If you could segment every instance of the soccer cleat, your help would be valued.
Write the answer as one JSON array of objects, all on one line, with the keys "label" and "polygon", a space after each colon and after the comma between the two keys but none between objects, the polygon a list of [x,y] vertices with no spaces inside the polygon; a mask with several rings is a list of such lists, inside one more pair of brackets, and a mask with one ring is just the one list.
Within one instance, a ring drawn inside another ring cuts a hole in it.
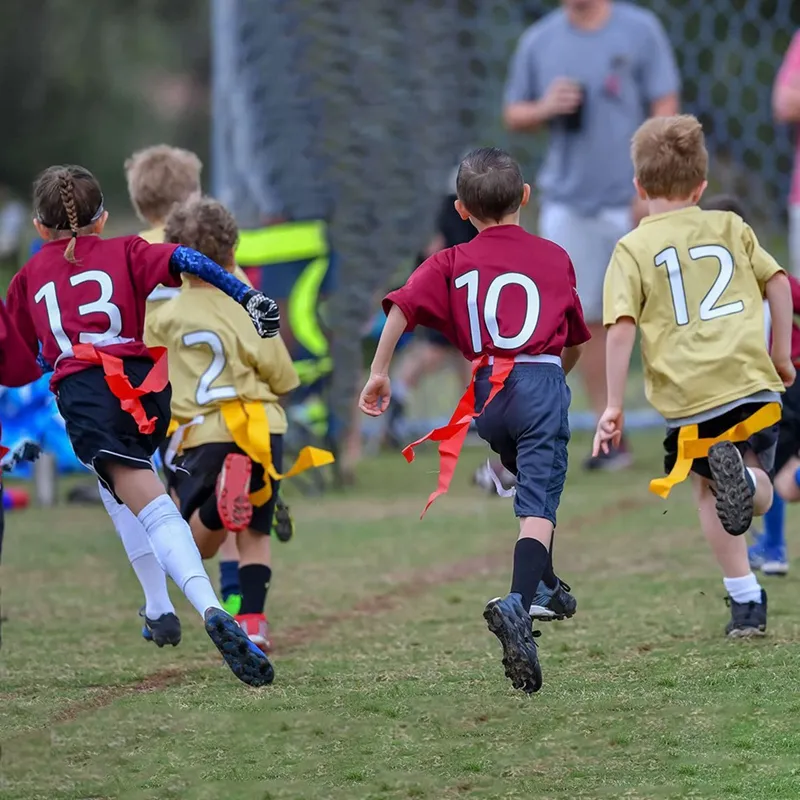
[{"label": "soccer cleat", "polygon": [[155,620],[148,619],[143,606],[139,612],[139,616],[143,618],[142,637],[149,642],[153,642],[160,648],[169,645],[176,646],[180,643],[182,634],[180,621],[174,613],[167,613],[160,616]]},{"label": "soccer cleat", "polygon": [[269,627],[268,622],[264,614],[243,614],[235,617],[236,621],[247,634],[251,642],[257,645],[263,652],[268,653],[272,651],[272,645],[269,634]]},{"label": "soccer cleat", "polygon": [[506,676],[511,680],[513,687],[527,693],[537,692],[542,686],[542,673],[538,658],[538,650],[535,639],[540,633],[532,630],[532,619],[523,606],[520,594],[512,593],[503,598],[495,598],[486,605],[483,615],[489,629],[499,640],[503,648],[503,662]]},{"label": "soccer cleat", "polygon": [[571,618],[577,611],[577,601],[571,593],[571,589],[569,585],[557,578],[559,584],[553,589],[548,588],[543,581],[540,581],[530,609],[530,615],[532,619],[542,621],[551,621]]},{"label": "soccer cleat", "polygon": [[225,529],[237,533],[245,529],[251,521],[253,509],[250,499],[250,482],[252,465],[250,459],[245,455],[233,453],[226,457],[217,482],[216,492],[217,498],[217,508]]},{"label": "soccer cleat", "polygon": [[260,687],[271,684],[274,679],[274,669],[267,655],[254,643],[250,640],[247,634],[233,618],[223,610],[218,608],[209,608],[204,614],[205,629],[211,639],[236,677],[245,684],[256,687]]},{"label": "soccer cleat", "polygon": [[726,627],[726,637],[731,638],[740,638],[761,637],[765,635],[767,624],[767,593],[762,589],[760,603],[753,602],[737,603],[730,597],[725,598],[727,604],[731,610],[731,620]]},{"label": "soccer cleat", "polygon": [[223,609],[230,615],[234,617],[238,616],[241,608],[242,602],[241,594],[230,594],[227,598],[223,597]]},{"label": "soccer cleat", "polygon": [[732,442],[722,441],[712,446],[708,453],[708,463],[715,484],[714,491],[717,514],[724,529],[730,534],[736,536],[744,534],[750,526],[753,516],[753,501],[755,489],[745,470],[744,462],[738,449]]},{"label": "soccer cleat", "polygon": [[279,496],[276,501],[275,511],[272,528],[275,535],[280,542],[287,542],[291,540],[294,534],[294,522],[288,507]]},{"label": "soccer cleat", "polygon": [[769,547],[765,545],[763,536],[755,538],[754,543],[748,549],[748,556],[751,569],[760,571],[766,576],[784,576],[790,571],[785,546]]}]

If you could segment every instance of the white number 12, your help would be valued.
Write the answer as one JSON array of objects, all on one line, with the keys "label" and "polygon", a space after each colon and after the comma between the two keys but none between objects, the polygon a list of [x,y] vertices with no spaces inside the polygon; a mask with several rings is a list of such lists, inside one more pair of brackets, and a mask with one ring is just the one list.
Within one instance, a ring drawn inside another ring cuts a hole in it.
[{"label": "white number 12", "polygon": [[[705,258],[715,258],[719,263],[719,271],[717,277],[700,304],[699,317],[702,322],[738,313],[744,309],[744,302],[740,300],[720,305],[717,304],[733,278],[734,264],[731,253],[723,247],[716,245],[705,245],[690,248],[688,252],[691,260],[699,260]],[[656,254],[654,261],[656,266],[665,266],[667,272],[673,304],[676,322],[680,327],[689,323],[689,315],[680,262],[676,247],[669,247]]]}]

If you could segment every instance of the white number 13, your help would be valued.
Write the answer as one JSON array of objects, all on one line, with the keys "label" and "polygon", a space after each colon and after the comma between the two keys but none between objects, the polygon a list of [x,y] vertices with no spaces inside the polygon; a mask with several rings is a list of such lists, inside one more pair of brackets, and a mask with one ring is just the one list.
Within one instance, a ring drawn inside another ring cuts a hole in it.
[{"label": "white number 13", "polygon": [[[734,263],[731,253],[723,247],[716,245],[690,247],[688,251],[691,260],[699,260],[705,258],[715,258],[719,263],[719,271],[716,279],[701,302],[699,309],[699,317],[702,322],[738,313],[744,309],[744,303],[740,300],[720,305],[717,304],[733,278],[734,270]],[[665,266],[667,272],[673,304],[676,322],[680,327],[689,323],[689,313],[680,262],[676,247],[668,247],[657,254],[654,260],[656,266]]]}]

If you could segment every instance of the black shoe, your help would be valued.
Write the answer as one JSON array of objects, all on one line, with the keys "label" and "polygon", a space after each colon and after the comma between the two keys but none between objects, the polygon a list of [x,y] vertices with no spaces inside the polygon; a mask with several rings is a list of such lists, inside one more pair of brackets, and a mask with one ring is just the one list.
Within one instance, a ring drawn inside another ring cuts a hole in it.
[{"label": "black shoe", "polygon": [[139,616],[143,618],[142,637],[149,642],[153,642],[160,648],[166,645],[176,646],[180,643],[182,634],[180,621],[174,613],[167,613],[162,615],[155,620],[147,619],[144,606],[139,610]]},{"label": "black shoe", "polygon": [[532,619],[522,604],[522,600],[519,594],[513,593],[503,598],[495,598],[486,605],[483,615],[491,632],[498,638],[503,648],[503,663],[506,675],[511,681],[514,688],[530,693],[538,692],[542,684],[542,675],[535,638],[539,635],[539,631],[532,631]]},{"label": "black shoe", "polygon": [[274,679],[274,669],[267,655],[254,643],[250,640],[247,634],[231,616],[221,609],[209,608],[204,614],[205,630],[231,670],[238,679],[248,685],[259,687],[271,684]]},{"label": "black shoe", "polygon": [[583,465],[584,469],[591,471],[617,471],[625,469],[631,466],[633,462],[633,458],[627,447],[625,440],[623,439],[618,448],[610,447],[608,453],[601,452],[596,456],[589,455],[584,461]]},{"label": "black shoe", "polygon": [[530,609],[532,619],[542,621],[550,621],[568,619],[575,615],[577,608],[576,598],[571,594],[571,587],[558,578],[558,583],[555,589],[550,589],[541,580],[538,587]]},{"label": "black shoe", "polygon": [[726,637],[731,638],[740,638],[761,637],[766,634],[767,620],[767,597],[766,593],[762,588],[760,604],[752,601],[745,603],[737,603],[731,597],[726,597],[726,603],[731,610],[731,620],[726,627]]},{"label": "black shoe", "polygon": [[294,534],[294,523],[287,505],[278,497],[276,504],[273,525],[273,530],[278,540],[285,543],[291,540]]},{"label": "black shoe", "polygon": [[709,449],[708,458],[709,467],[715,484],[716,510],[723,528],[730,534],[736,536],[744,534],[752,523],[755,487],[745,469],[741,454],[733,442],[723,441],[714,445]]}]

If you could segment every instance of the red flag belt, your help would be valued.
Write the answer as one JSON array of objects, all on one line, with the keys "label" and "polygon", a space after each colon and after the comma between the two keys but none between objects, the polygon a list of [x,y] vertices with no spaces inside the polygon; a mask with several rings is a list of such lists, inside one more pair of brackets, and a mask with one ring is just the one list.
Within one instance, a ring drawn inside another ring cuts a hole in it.
[{"label": "red flag belt", "polygon": [[169,378],[168,373],[167,348],[163,347],[147,348],[154,362],[153,366],[140,386],[134,388],[125,372],[123,360],[107,353],[91,344],[78,344],[73,347],[74,357],[79,360],[101,366],[104,372],[106,382],[111,392],[120,402],[122,409],[131,414],[136,422],[139,430],[143,434],[152,434],[155,429],[156,417],[148,418],[141,402],[141,397],[147,394],[160,392],[167,386]]},{"label": "red flag belt", "polygon": [[490,380],[491,390],[483,407],[480,412],[475,412],[475,376],[479,368],[489,365],[489,356],[484,356],[474,361],[470,383],[458,404],[448,424],[432,431],[423,437],[405,447],[402,452],[408,463],[414,460],[414,448],[427,440],[439,442],[440,465],[437,489],[431,494],[421,516],[423,517],[433,502],[441,495],[447,492],[453,477],[458,459],[472,421],[481,414],[502,388],[515,363],[511,358],[494,358]]}]

